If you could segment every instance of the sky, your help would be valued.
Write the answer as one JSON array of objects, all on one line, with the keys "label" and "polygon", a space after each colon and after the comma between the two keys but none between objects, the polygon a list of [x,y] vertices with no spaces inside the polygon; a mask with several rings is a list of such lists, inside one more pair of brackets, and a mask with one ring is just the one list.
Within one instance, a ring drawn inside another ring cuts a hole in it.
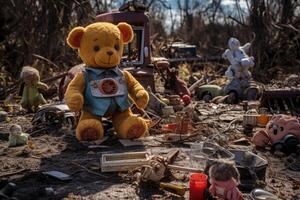
[{"label": "sky", "polygon": [[[222,0],[222,5],[225,11],[229,13],[234,13],[236,10],[236,0]],[[175,18],[177,22],[181,21],[177,9],[178,9],[177,0],[167,0],[167,2],[171,5],[173,18]],[[167,18],[164,25],[168,33],[170,31],[171,21],[169,20],[170,18],[170,11],[167,11],[166,14],[166,18]],[[247,8],[246,0],[239,0],[240,7],[245,11],[249,10]],[[209,3],[212,1],[210,0],[198,0],[203,4]],[[182,0],[181,0],[182,2],[184,1]],[[194,0],[190,0],[192,1]]]}]

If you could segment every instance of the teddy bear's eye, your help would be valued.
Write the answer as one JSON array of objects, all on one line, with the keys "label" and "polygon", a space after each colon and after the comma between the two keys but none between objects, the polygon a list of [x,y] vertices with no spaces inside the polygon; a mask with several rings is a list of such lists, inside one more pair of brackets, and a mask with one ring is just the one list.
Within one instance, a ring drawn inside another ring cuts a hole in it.
[{"label": "teddy bear's eye", "polygon": [[280,131],[283,131],[285,129],[282,127],[280,127]]},{"label": "teddy bear's eye", "polygon": [[96,52],[100,50],[100,48],[97,44],[95,47],[94,45],[94,51]]},{"label": "teddy bear's eye", "polygon": [[120,47],[119,44],[117,44],[114,46],[115,50],[119,51]]}]

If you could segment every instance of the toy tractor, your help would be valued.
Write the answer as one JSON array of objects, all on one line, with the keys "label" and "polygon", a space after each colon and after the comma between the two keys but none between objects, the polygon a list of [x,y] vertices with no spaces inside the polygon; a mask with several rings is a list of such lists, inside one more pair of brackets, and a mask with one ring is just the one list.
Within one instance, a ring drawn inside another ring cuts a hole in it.
[{"label": "toy tractor", "polygon": [[224,87],[223,88],[217,85],[203,85],[196,89],[196,96],[197,100],[205,100],[203,101],[208,102],[210,101],[214,98],[218,96],[227,96],[226,101],[226,103],[233,104],[237,103],[241,100],[247,100],[249,101],[258,99],[260,92],[259,86],[252,82],[249,83],[251,84],[247,87],[242,87],[241,84],[231,84]]}]

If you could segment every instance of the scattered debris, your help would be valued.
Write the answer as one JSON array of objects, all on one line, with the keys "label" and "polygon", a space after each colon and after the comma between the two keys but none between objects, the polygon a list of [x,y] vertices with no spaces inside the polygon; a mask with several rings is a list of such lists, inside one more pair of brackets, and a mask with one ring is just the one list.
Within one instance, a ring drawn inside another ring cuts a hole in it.
[{"label": "scattered debris", "polygon": [[51,133],[55,132],[59,130],[64,126],[70,129],[76,128],[77,118],[74,112],[71,112],[66,104],[58,104],[44,105],[35,113],[32,119],[33,131],[31,135],[42,132],[46,132]]},{"label": "scattered debris", "polygon": [[175,149],[168,152],[169,153],[165,156],[153,155],[150,156],[148,164],[142,165],[142,166],[135,169],[132,173],[134,173],[133,177],[134,176],[138,182],[142,182],[140,181],[146,182],[150,181],[154,182],[158,182],[162,180],[168,173],[170,169],[168,168],[168,164],[169,164],[173,163],[177,156],[178,156],[179,150]]},{"label": "scattered debris", "polygon": [[101,160],[101,171],[104,172],[124,171],[132,170],[133,169],[140,166],[149,164],[150,160],[149,153],[147,152],[130,152],[128,153],[119,153],[107,154],[103,154]]},{"label": "scattered debris", "polygon": [[264,199],[269,200],[279,200],[279,198],[273,194],[267,191],[262,189],[256,188],[257,189],[253,189],[250,194],[251,199],[254,200],[260,200]]},{"label": "scattered debris", "polygon": [[261,181],[265,182],[266,173],[266,169],[268,165],[268,161],[261,157],[251,152],[243,150],[234,149],[230,149],[229,151],[234,154],[234,159],[235,163],[240,175],[240,188],[244,190],[245,191],[249,191],[256,187],[260,180]]},{"label": "scattered debris", "polygon": [[17,188],[15,183],[9,182],[11,183],[9,183],[3,187],[0,191],[0,199],[7,200],[15,200],[17,199],[13,197],[14,193],[15,192]]},{"label": "scattered debris", "polygon": [[267,89],[263,90],[260,101],[261,103],[261,107],[269,108],[268,109],[268,111],[272,114],[277,114],[281,113],[284,114],[288,114],[296,116],[300,116],[300,89],[295,88],[291,88],[285,89],[279,88],[281,89]]},{"label": "scattered debris", "polygon": [[48,172],[43,172],[43,174],[57,179],[63,181],[70,181],[72,178],[70,175],[63,173],[59,171],[46,171]]},{"label": "scattered debris", "polygon": [[184,186],[180,184],[169,183],[165,183],[161,182],[160,184],[160,188],[168,191],[178,195],[180,196],[184,196],[184,195],[187,190],[188,189]]},{"label": "scattered debris", "polygon": [[143,146],[143,142],[141,140],[137,139],[129,140],[131,139],[119,139],[119,141],[124,147],[137,146]]},{"label": "scattered debris", "polygon": [[0,122],[6,121],[7,119],[8,113],[4,111],[1,111],[0,109]]}]

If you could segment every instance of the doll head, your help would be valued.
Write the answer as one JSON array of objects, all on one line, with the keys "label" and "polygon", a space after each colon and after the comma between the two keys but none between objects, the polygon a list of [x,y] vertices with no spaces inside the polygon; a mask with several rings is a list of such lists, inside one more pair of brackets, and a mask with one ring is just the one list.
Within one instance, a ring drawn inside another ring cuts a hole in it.
[{"label": "doll head", "polygon": [[226,181],[232,179],[230,178],[234,178],[239,183],[240,177],[239,173],[233,162],[228,161],[224,160],[215,160],[209,169],[209,177],[212,179],[219,181]]},{"label": "doll head", "polygon": [[40,80],[39,72],[38,70],[34,68],[29,66],[24,66],[26,67],[23,67],[21,72],[20,77],[25,83],[25,84],[29,85],[33,85],[39,82]]},{"label": "doll head", "polygon": [[22,129],[20,125],[16,124],[14,124],[10,127],[9,131],[10,129],[10,134],[14,136],[17,136],[21,134],[22,133]]}]

